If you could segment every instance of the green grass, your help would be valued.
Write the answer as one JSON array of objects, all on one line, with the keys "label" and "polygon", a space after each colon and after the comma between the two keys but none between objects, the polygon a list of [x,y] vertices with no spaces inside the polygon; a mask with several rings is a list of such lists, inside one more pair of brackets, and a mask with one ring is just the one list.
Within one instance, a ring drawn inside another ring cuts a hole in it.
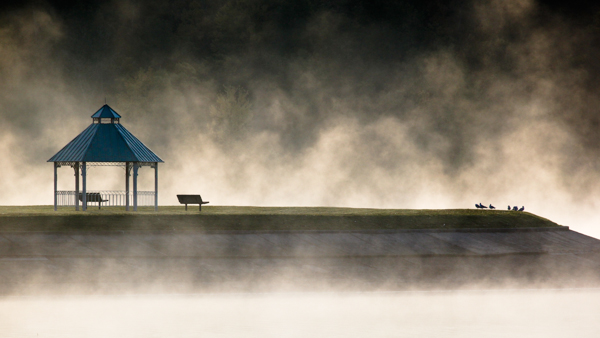
[{"label": "green grass", "polygon": [[123,207],[105,207],[101,210],[92,206],[86,212],[75,211],[73,207],[62,207],[56,212],[51,206],[0,206],[0,232],[27,231],[62,232],[108,231],[291,231],[317,230],[340,231],[348,230],[409,229],[526,228],[555,227],[559,225],[547,219],[525,212],[495,210],[451,209],[437,210],[341,208],[317,207],[253,207],[231,206],[203,206],[201,213],[196,205],[191,205],[186,212],[183,206],[161,206],[157,213],[150,207],[142,207],[136,212],[126,212]]}]

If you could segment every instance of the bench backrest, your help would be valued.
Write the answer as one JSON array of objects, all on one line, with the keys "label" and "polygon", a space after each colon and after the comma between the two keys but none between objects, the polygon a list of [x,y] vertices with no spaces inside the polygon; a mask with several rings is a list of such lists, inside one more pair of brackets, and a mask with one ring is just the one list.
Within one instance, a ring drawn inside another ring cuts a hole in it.
[{"label": "bench backrest", "polygon": [[201,196],[199,195],[177,195],[177,197],[179,201],[180,204],[199,204],[203,202]]},{"label": "bench backrest", "polygon": [[[101,199],[103,198],[102,197],[100,193],[86,193],[86,196],[87,202],[94,202],[105,201]],[[79,200],[82,201],[83,201],[83,194],[81,193],[79,193]]]}]

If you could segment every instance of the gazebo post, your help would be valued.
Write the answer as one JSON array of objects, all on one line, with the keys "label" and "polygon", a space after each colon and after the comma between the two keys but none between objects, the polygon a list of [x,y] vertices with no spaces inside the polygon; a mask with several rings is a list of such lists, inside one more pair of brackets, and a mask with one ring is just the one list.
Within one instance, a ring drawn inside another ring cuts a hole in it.
[{"label": "gazebo post", "polygon": [[137,186],[138,166],[139,168],[138,162],[134,162],[133,165],[133,203],[134,211],[137,211],[137,200],[138,196],[137,191]]},{"label": "gazebo post", "polygon": [[58,162],[54,162],[54,211],[57,211],[57,174]]},{"label": "gazebo post", "polygon": [[75,198],[74,196],[75,202],[75,210],[78,211],[79,211],[79,162],[76,162],[74,165],[75,177]]},{"label": "gazebo post", "polygon": [[86,185],[86,162],[82,162],[82,210],[85,211],[87,210],[87,204]]},{"label": "gazebo post", "polygon": [[126,162],[125,173],[125,177],[126,183],[125,188],[126,186],[126,203],[125,201],[126,207],[126,211],[129,211],[129,196],[130,194],[129,189],[130,191],[129,187],[130,179],[129,181],[130,171],[131,167],[130,162]]},{"label": "gazebo post", "polygon": [[158,162],[155,162],[155,211],[158,211]]}]

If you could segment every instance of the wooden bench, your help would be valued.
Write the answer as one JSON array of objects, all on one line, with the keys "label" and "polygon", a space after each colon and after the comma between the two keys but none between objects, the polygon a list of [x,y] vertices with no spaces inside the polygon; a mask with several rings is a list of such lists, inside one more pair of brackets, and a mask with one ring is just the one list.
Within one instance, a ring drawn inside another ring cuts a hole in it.
[{"label": "wooden bench", "polygon": [[[108,201],[108,199],[102,199],[102,197],[100,193],[96,193],[92,192],[90,193],[86,192],[86,198],[87,202],[97,202],[100,210],[101,208],[101,203],[104,202]],[[83,201],[83,194],[81,193],[79,193],[79,199],[82,203]]]},{"label": "wooden bench", "polygon": [[207,201],[203,201],[200,195],[177,195],[180,204],[185,204],[185,209],[187,212],[187,205],[190,204],[199,204],[199,211],[201,211],[201,208],[202,204],[206,204],[210,203]]}]

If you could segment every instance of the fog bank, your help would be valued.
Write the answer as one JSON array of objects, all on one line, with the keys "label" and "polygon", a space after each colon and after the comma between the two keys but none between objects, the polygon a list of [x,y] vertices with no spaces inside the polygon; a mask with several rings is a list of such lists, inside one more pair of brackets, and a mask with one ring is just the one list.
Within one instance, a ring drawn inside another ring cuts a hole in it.
[{"label": "fog bank", "polygon": [[[88,7],[68,6],[47,2],[2,8],[0,19],[0,155],[3,160],[0,205],[52,204],[52,166],[46,161],[92,122],[89,117],[106,102],[123,117],[120,122],[166,162],[160,168],[160,204],[177,204],[176,193],[199,193],[212,204],[274,206],[334,206],[388,208],[469,208],[480,202],[502,208],[515,205],[598,238],[597,228],[599,125],[597,89],[598,25],[593,18],[598,9],[574,6],[569,11],[551,3],[532,1],[477,1],[437,6],[416,4],[343,3],[333,4],[298,2],[256,1],[213,1],[199,5],[184,0],[176,4],[125,2],[93,3]],[[88,190],[123,190],[122,168],[92,168]],[[73,173],[69,167],[59,169],[59,189],[72,189]],[[147,167],[140,171],[141,190],[153,189],[153,173]]]}]

